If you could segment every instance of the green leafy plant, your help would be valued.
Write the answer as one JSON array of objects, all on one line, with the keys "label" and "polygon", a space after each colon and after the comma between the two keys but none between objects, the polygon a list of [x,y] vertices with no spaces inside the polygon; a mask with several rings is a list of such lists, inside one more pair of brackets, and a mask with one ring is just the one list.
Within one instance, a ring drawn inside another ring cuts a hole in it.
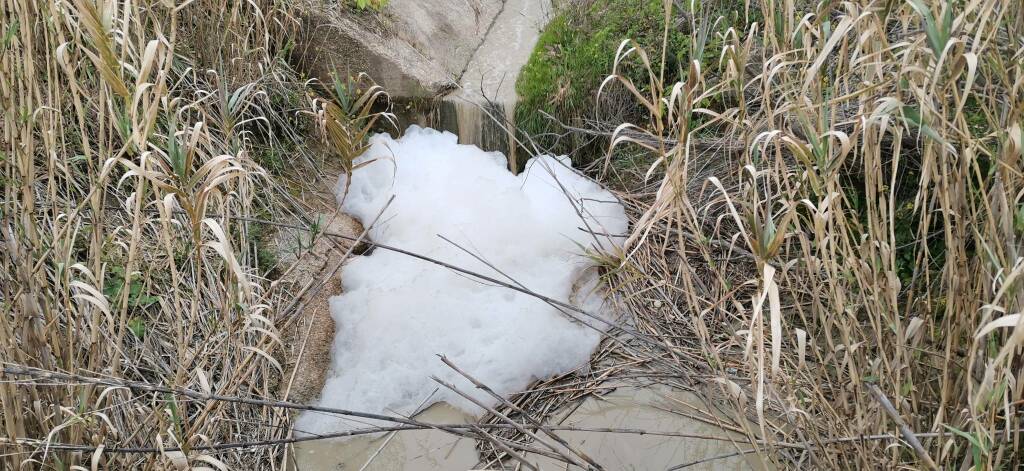
[{"label": "green leafy plant", "polygon": [[936,58],[940,57],[945,49],[951,36],[953,20],[953,0],[946,0],[941,13],[941,21],[937,21],[930,7],[922,0],[908,0],[914,9],[923,18],[925,31],[929,45]]},{"label": "green leafy plant", "polygon": [[366,150],[368,136],[380,119],[393,125],[395,121],[390,111],[390,99],[387,93],[364,74],[354,77],[343,77],[333,72],[330,93],[314,99],[313,105],[322,136],[329,149],[338,159],[344,173],[348,175],[361,166],[371,163],[354,164],[354,160]]},{"label": "green leafy plant", "polygon": [[361,10],[371,9],[379,11],[388,5],[389,0],[351,0],[352,4],[357,8]]},{"label": "green leafy plant", "polygon": [[134,317],[130,319],[127,325],[130,331],[136,338],[141,339],[145,336],[146,327],[145,322],[142,318],[138,317]]},{"label": "green leafy plant", "polygon": [[[138,273],[133,275],[128,285],[128,302],[130,306],[140,308],[146,308],[160,301],[160,297],[150,295],[144,292],[144,285]],[[108,299],[112,300],[116,299],[120,296],[125,285],[125,269],[121,266],[114,266],[109,269],[106,282],[103,289],[103,293]]]}]

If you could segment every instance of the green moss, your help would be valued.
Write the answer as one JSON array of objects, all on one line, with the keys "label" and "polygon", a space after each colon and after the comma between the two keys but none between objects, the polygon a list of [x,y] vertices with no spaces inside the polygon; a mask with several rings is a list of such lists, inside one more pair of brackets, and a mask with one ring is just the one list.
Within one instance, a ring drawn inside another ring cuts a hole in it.
[{"label": "green moss", "polygon": [[[659,0],[596,0],[582,11],[572,7],[562,10],[549,24],[539,39],[537,47],[517,81],[517,92],[522,99],[517,114],[517,122],[529,135],[543,139],[543,133],[557,131],[540,110],[572,125],[586,115],[586,111],[592,111],[597,90],[602,80],[611,72],[616,49],[623,39],[632,38],[645,45],[658,42],[664,25]],[[541,142],[547,147],[555,142]],[[562,153],[572,149],[557,149]]]},{"label": "green moss", "polygon": [[[516,116],[517,126],[543,146],[560,153],[575,151],[574,158],[581,162],[591,160],[603,146],[596,143],[585,145],[582,136],[576,136],[574,141],[557,140],[550,134],[563,131],[543,113],[548,114],[567,124],[579,125],[583,119],[596,118],[598,110],[607,120],[633,120],[643,118],[641,109],[623,96],[621,86],[616,90],[608,90],[612,107],[603,101],[601,110],[596,109],[596,95],[601,83],[612,71],[616,50],[624,39],[634,39],[647,51],[656,68],[660,64],[665,26],[663,0],[594,0],[583,5],[574,3],[560,10],[542,33],[536,48],[517,81],[517,92],[521,99]],[[669,84],[679,77],[680,65],[689,62],[690,36],[672,24],[668,34],[665,77]],[[648,87],[647,72],[634,61],[630,60],[622,70],[642,90]]]},{"label": "green moss", "polygon": [[347,4],[356,8],[359,10],[368,10],[379,11],[389,4],[389,0],[349,0]]}]

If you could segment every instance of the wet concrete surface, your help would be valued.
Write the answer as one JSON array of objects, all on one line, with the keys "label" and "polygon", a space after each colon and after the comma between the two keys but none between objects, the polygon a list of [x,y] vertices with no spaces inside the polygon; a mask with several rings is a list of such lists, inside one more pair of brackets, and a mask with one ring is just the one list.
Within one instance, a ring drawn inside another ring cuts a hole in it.
[{"label": "wet concrete surface", "polygon": [[[608,470],[664,470],[679,465],[735,453],[738,447],[745,449],[742,436],[729,433],[714,425],[683,416],[675,411],[690,410],[683,404],[702,405],[697,396],[663,387],[622,387],[600,398],[593,397],[549,423],[580,428],[640,429],[653,432],[666,432],[736,439],[736,445],[728,440],[587,431],[559,431],[558,435]],[[494,469],[479,467],[475,441],[432,430],[402,431],[376,438],[358,438],[342,442],[334,441],[306,442],[296,446],[297,470],[306,471],[370,470],[381,471],[408,471]],[[689,470],[742,470],[759,468],[752,455],[716,459],[685,468]],[[437,404],[417,416],[418,420],[435,423],[466,423],[473,419],[446,405]],[[528,460],[543,470],[564,470],[566,464],[543,456],[527,455]]]}]

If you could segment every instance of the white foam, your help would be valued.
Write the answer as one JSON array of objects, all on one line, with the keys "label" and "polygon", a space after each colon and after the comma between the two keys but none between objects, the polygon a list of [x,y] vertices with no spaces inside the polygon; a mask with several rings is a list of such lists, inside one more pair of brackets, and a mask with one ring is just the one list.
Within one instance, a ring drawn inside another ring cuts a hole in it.
[{"label": "white foam", "polygon": [[[377,248],[371,255],[353,258],[342,270],[343,294],[330,299],[337,332],[332,353],[332,368],[319,401],[321,406],[385,414],[412,414],[418,406],[444,401],[474,415],[482,409],[431,380],[432,375],[454,384],[490,406],[497,402],[475,388],[438,360],[439,353],[504,396],[521,390],[535,379],[568,372],[585,365],[601,337],[598,331],[573,321],[543,301],[401,254]],[[504,276],[437,236],[444,236],[480,256],[525,287],[556,299],[568,302],[576,283],[592,264],[581,253],[596,244],[594,237],[578,228],[586,226],[577,213],[577,207],[595,233],[622,234],[628,227],[622,206],[608,191],[568,169],[569,159],[543,156],[530,160],[524,173],[516,177],[506,170],[505,156],[458,144],[455,135],[412,126],[398,141],[382,134],[371,138],[371,147],[356,163],[371,162],[356,170],[342,208],[368,225],[393,194],[395,199],[370,232],[371,240],[412,251],[508,282]],[[324,433],[362,427],[360,423],[308,411],[299,417],[295,429],[301,433]],[[617,242],[601,236],[600,242],[606,250]],[[343,177],[339,183],[339,201],[348,181]],[[588,308],[594,309],[593,297],[583,297]],[[605,327],[592,319],[582,318],[595,327]]]}]

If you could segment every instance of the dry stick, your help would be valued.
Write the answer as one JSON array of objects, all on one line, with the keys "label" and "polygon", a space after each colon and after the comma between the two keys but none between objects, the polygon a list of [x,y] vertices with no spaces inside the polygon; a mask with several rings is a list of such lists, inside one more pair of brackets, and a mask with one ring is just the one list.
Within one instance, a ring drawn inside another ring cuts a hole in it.
[{"label": "dry stick", "polygon": [[477,388],[485,392],[513,410],[520,413],[533,425],[556,441],[570,451],[577,455],[595,468],[600,470],[604,469],[601,465],[582,452],[574,448],[566,441],[549,429],[547,429],[538,421],[529,414],[511,402],[495,392],[490,388],[459,368],[444,356],[439,355],[442,362],[471,382]]},{"label": "dry stick", "polygon": [[741,450],[736,452],[714,456],[674,466],[665,471],[674,471],[713,461],[754,453],[758,450],[756,449],[751,449],[747,450]]},{"label": "dry stick", "polygon": [[[388,432],[415,430],[435,429],[436,427],[402,425],[367,428],[306,437],[266,440],[247,442],[238,442],[207,445],[197,445],[189,447],[189,451],[219,451],[266,446],[275,446],[310,441],[358,436]],[[36,439],[11,439],[4,437],[0,437],[0,446],[20,446],[27,445],[42,446],[51,450],[72,451],[87,453],[95,452],[101,448],[103,453],[116,453],[121,454],[140,453],[162,453],[183,450],[179,447],[111,447],[57,443]],[[560,456],[547,451],[519,444],[512,444],[526,452],[540,455],[559,460],[564,460]],[[459,424],[454,426],[471,431],[482,426],[475,424]],[[484,437],[466,432],[458,435],[466,438],[479,439]],[[483,425],[489,428],[502,428],[487,425]]]},{"label": "dry stick", "polygon": [[[403,425],[375,427],[301,437],[245,442],[233,442],[209,445],[196,445],[189,448],[193,451],[220,451],[232,449],[272,446],[388,432],[434,429],[439,428],[440,424],[425,424],[423,425]],[[660,431],[651,431],[639,429],[604,428],[593,428],[566,426],[550,426],[536,427],[528,424],[525,428],[535,428],[543,430],[645,435],[720,441],[732,441],[727,437]],[[0,436],[0,446],[41,445],[53,450],[91,452],[97,451],[98,446],[49,442],[37,439],[11,439]],[[874,435],[841,437],[822,441],[820,445],[827,445],[872,440],[897,440],[901,438],[891,434],[877,434]],[[177,447],[104,447],[103,451],[107,453],[157,453],[167,451],[182,451]],[[490,429],[514,429],[510,424],[445,424],[450,428],[471,429],[475,427]],[[780,447],[801,450],[807,450],[820,447],[814,444],[809,445],[794,443],[777,442],[772,444]],[[917,438],[936,438],[950,434],[940,432],[916,433]],[[1011,433],[1024,433],[1024,428],[1009,431]],[[528,450],[532,453],[542,454],[542,450]],[[458,435],[469,438],[477,438],[470,435]],[[756,445],[768,445],[765,441]],[[1005,435],[1001,430],[996,435]],[[551,458],[560,458],[556,455]]]},{"label": "dry stick", "polygon": [[[180,388],[174,388],[124,380],[98,378],[50,371],[18,365],[3,366],[3,374],[28,377],[41,380],[52,381],[56,384],[77,383],[94,384],[157,393],[174,394],[201,401],[216,401],[319,412],[399,423],[399,426],[383,426],[305,437],[238,443],[230,443],[190,447],[194,450],[214,450],[284,444],[393,431],[431,429],[436,429],[468,438],[478,438],[465,430],[472,430],[473,426],[465,424],[435,424],[399,417],[301,404],[289,402],[226,396]],[[115,453],[177,451],[177,448],[165,448],[126,447],[122,448],[106,447],[104,452]],[[72,444],[48,444],[48,448],[81,451],[94,451],[98,447]],[[539,427],[519,425],[520,424],[484,424],[478,426],[498,429]],[[524,447],[531,452],[559,459],[560,455]],[[587,431],[582,428],[568,427],[545,427],[555,430]],[[15,442],[46,444],[46,440],[22,439]],[[623,429],[621,433],[634,433],[634,431]],[[638,431],[644,434],[654,434],[646,431]],[[13,442],[0,440],[0,444]],[[716,437],[693,437],[711,439]]]},{"label": "dry stick", "polygon": [[454,427],[448,424],[430,424],[400,417],[335,408],[316,406],[284,401],[246,398],[206,393],[183,388],[174,388],[133,381],[109,379],[90,377],[75,374],[50,371],[18,365],[3,366],[3,373],[18,376],[27,376],[38,379],[88,383],[156,393],[174,394],[201,401],[215,401],[273,407],[316,412],[384,421],[427,428],[438,428],[459,435],[466,436],[465,432],[457,429],[464,427]]},{"label": "dry stick", "polygon": [[897,425],[903,438],[913,449],[920,459],[929,469],[938,470],[938,467],[924,448],[915,433],[905,422],[885,394],[875,384],[867,384],[868,389],[879,403],[887,414]]},{"label": "dry stick", "polygon": [[[365,471],[367,467],[371,464],[396,435],[398,431],[391,431],[381,445],[367,460],[359,470],[360,471]],[[418,406],[414,410],[412,414],[410,414],[409,418],[413,417],[420,412],[421,409],[428,400],[436,394],[439,388],[435,388],[433,392],[424,398]]]},{"label": "dry stick", "polygon": [[[201,393],[192,390],[162,387],[149,384],[61,373],[15,365],[4,367],[2,371],[7,374],[45,380],[55,380],[52,384],[57,385],[73,382],[96,384],[155,392],[177,394],[200,400],[211,400],[315,411],[402,423],[404,425],[375,427],[306,437],[235,443],[194,446],[192,450],[216,450],[285,444],[392,431],[432,429],[439,429],[456,435],[475,438],[461,430],[472,429],[468,424],[432,424],[409,419],[333,409],[294,403],[221,396]],[[535,429],[647,435],[725,441],[732,441],[727,437],[723,437],[662,431],[650,431],[639,429],[605,428],[590,428],[566,426],[544,426],[496,424],[478,424],[479,427],[499,429],[505,429],[521,427]],[[888,433],[873,435],[842,437],[821,441],[822,445],[869,440],[896,440],[900,438]],[[111,453],[178,451],[178,448],[119,448],[107,447],[103,451]],[[95,446],[69,444],[48,444],[51,449],[91,452],[97,450]],[[0,444],[47,444],[45,441],[33,439],[13,440],[2,438]],[[813,444],[798,444],[781,442],[773,444],[782,447],[805,450],[819,447]],[[913,433],[916,438],[934,438],[950,434],[942,432]],[[1024,432],[1024,427],[1006,431],[997,431],[996,435],[1001,436]],[[544,454],[543,450],[530,451],[535,453]]]},{"label": "dry stick", "polygon": [[487,441],[500,449],[505,453],[511,456],[524,466],[535,471],[539,471],[537,467],[529,462],[525,457],[517,453],[512,449],[504,444],[501,440],[483,430],[478,425],[472,425],[471,428],[490,440]]},{"label": "dry stick", "polygon": [[[422,430],[427,427],[408,425],[399,425],[358,429],[341,432],[311,436],[244,442],[232,442],[207,445],[194,445],[189,447],[189,451],[221,451],[235,449],[283,445],[311,441],[367,435],[385,432],[411,430]],[[0,445],[31,445],[42,446],[51,450],[74,451],[89,453],[96,451],[99,446],[60,443],[52,443],[46,440],[32,439],[12,439],[0,437]],[[180,447],[109,447],[103,446],[103,453],[160,453],[176,451],[182,451]]]},{"label": "dry stick", "polygon": [[[679,366],[663,360],[655,355],[644,355],[636,351],[625,342],[608,334],[601,329],[566,311],[564,303],[556,303],[539,295],[530,294],[537,297],[563,314],[604,336],[621,347],[644,357],[644,361],[652,361],[662,364],[671,370]],[[521,283],[482,257],[458,244],[442,235],[438,234],[440,238],[471,256],[507,279],[521,289],[517,290],[528,294],[532,293]],[[577,308],[573,308],[572,310],[614,327],[635,338],[639,338],[654,346],[665,347],[648,335],[626,327],[618,323],[612,322],[600,317]],[[469,272],[465,272],[472,275],[483,278],[483,276]],[[507,284],[502,284],[503,287],[515,288]],[[681,369],[679,373],[687,373]]]},{"label": "dry stick", "polygon": [[433,380],[480,407],[510,424],[518,431],[532,438],[554,452],[560,455],[567,461],[584,469],[588,468],[585,464],[576,459],[571,456],[566,455],[556,446],[545,440],[536,434],[527,430],[523,425],[518,423],[495,409],[490,407],[468,394],[463,392],[453,385],[444,381],[436,376],[431,376]]}]

